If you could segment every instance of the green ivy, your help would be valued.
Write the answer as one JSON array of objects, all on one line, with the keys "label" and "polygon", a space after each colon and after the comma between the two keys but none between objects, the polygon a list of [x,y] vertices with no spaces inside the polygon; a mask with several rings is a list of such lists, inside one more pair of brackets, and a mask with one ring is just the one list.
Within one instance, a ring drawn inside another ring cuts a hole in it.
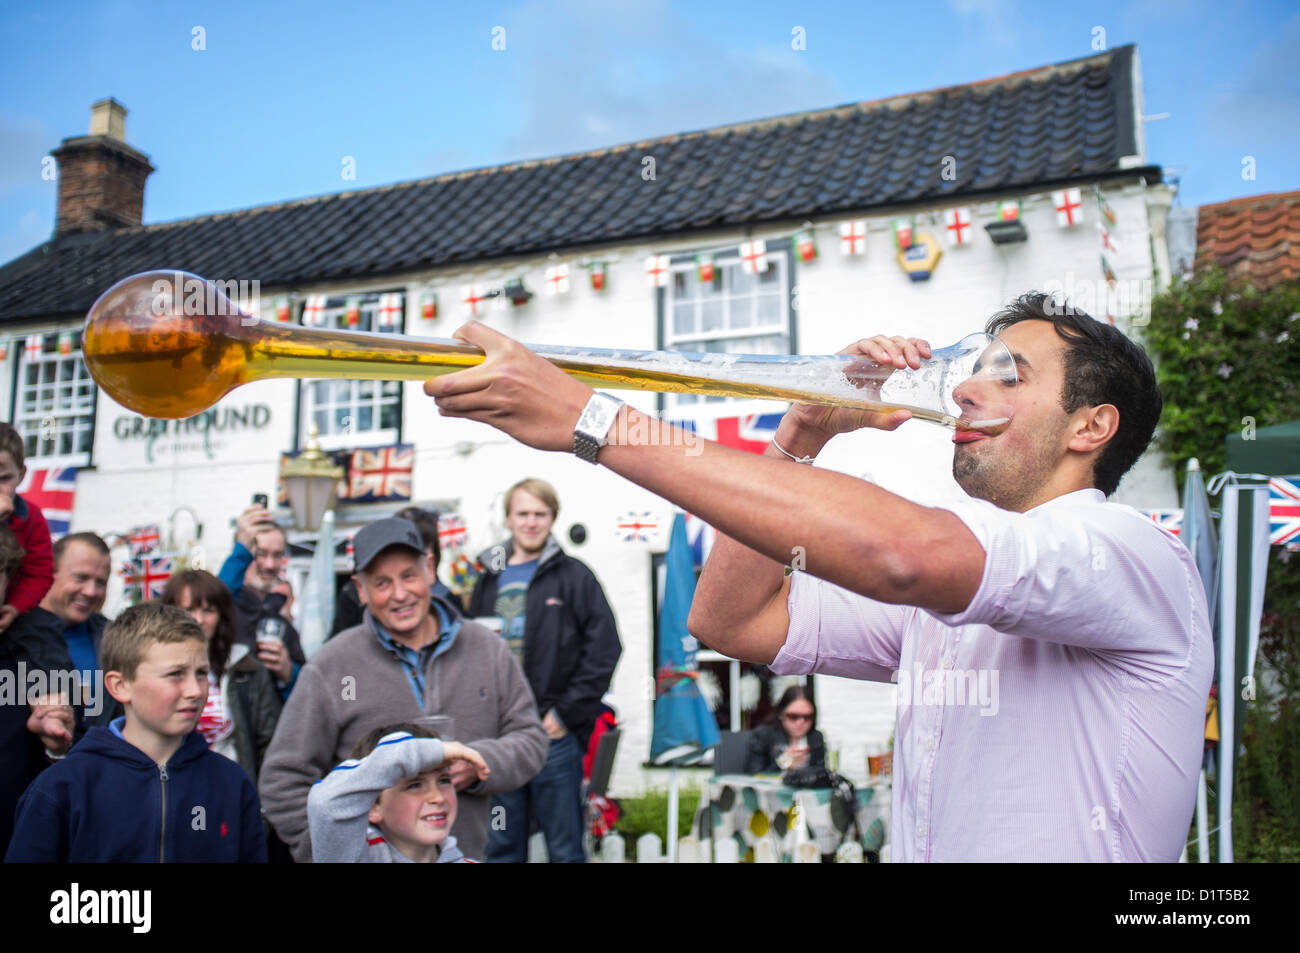
[{"label": "green ivy", "polygon": [[[1188,459],[1198,458],[1206,478],[1225,469],[1225,443],[1227,435],[1300,419],[1300,279],[1262,290],[1215,268],[1179,282],[1154,299],[1143,341],[1154,361],[1165,404],[1158,433],[1161,448],[1168,454],[1181,486]],[[1242,731],[1243,755],[1237,760],[1234,783],[1234,851],[1237,861],[1300,860],[1300,557],[1275,546],[1270,554],[1257,667],[1259,695],[1248,707]]]}]

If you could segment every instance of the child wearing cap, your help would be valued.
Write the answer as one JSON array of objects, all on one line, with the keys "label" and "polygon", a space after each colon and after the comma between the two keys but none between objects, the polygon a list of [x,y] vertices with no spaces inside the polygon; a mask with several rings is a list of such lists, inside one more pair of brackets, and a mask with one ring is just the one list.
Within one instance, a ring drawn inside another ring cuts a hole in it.
[{"label": "child wearing cap", "polygon": [[357,743],[350,757],[313,786],[307,800],[314,862],[409,863],[468,863],[450,832],[457,815],[457,799],[449,762],[462,759],[474,766],[481,781],[490,773],[478,752],[463,745],[439,740],[435,734],[415,724],[399,724],[376,729]]}]

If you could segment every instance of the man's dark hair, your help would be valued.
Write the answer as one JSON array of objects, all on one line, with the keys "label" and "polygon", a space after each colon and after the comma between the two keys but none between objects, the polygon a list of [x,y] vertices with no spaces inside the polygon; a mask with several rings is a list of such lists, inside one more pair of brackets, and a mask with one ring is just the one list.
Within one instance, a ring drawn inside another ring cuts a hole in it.
[{"label": "man's dark hair", "polygon": [[1151,361],[1141,347],[1116,328],[1042,292],[1028,292],[990,318],[985,331],[996,335],[1025,320],[1051,321],[1058,336],[1065,342],[1063,387],[1060,402],[1066,414],[1083,407],[1112,403],[1120,413],[1117,432],[1100,452],[1094,465],[1093,480],[1095,487],[1109,497],[1151,441],[1163,404]]},{"label": "man's dark hair", "polygon": [[80,532],[64,536],[54,543],[52,550],[54,563],[56,571],[63,554],[67,547],[74,542],[80,542],[90,547],[103,556],[110,557],[109,547],[101,537],[92,532]]},{"label": "man's dark hair", "polygon": [[440,562],[439,513],[435,510],[428,510],[413,506],[399,510],[394,516],[408,520],[414,524],[419,532],[426,551],[432,554],[433,558],[434,570],[436,572]]}]

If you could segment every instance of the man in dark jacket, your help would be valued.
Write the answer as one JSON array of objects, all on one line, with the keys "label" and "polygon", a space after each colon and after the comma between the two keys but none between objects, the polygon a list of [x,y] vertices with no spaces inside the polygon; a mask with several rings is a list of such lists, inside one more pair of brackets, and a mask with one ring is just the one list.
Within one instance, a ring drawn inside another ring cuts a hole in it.
[{"label": "man in dark jacket", "polygon": [[52,546],[55,569],[54,581],[39,607],[59,617],[73,670],[92,673],[92,689],[98,693],[95,699],[74,699],[77,709],[77,741],[92,727],[106,727],[123,712],[120,704],[104,691],[99,656],[102,637],[109,620],[101,614],[106,597],[111,565],[108,545],[98,536],[88,531],[62,537]]},{"label": "man in dark jacket", "polygon": [[512,538],[479,557],[484,570],[471,596],[468,616],[499,616],[503,621],[502,634],[520,662],[535,697],[551,745],[542,771],[526,787],[494,797],[493,808],[503,807],[505,824],[492,826],[486,857],[489,862],[525,862],[531,811],[546,838],[548,857],[553,862],[583,862],[581,787],[583,754],[622,649],[615,620],[600,583],[584,563],[564,553],[549,532],[559,511],[555,490],[543,480],[525,479],[511,487],[505,498],[506,522]]}]

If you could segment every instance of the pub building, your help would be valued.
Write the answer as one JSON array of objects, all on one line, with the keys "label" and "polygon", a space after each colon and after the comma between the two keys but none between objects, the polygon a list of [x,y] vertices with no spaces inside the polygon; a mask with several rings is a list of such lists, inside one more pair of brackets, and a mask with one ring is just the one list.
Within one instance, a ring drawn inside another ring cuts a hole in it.
[{"label": "pub building", "polygon": [[[183,421],[145,420],[98,391],[79,355],[86,310],[107,287],[136,271],[179,269],[221,282],[262,321],[446,338],[471,315],[526,343],[746,353],[832,354],[857,338],[881,332],[922,337],[941,347],[977,330],[1007,300],[1028,290],[1060,291],[1079,307],[1140,337],[1151,296],[1171,278],[1165,224],[1175,191],[1146,153],[1139,49],[1125,46],[1084,58],[947,88],[698,130],[590,151],[159,223],[141,220],[151,158],[127,142],[124,106],[111,98],[94,104],[89,132],[58,145],[57,222],[50,239],[0,268],[0,406],[25,436],[30,485],[66,510],[59,528],[125,539],[134,526],[158,525],[163,552],[215,571],[233,544],[232,519],[260,492],[281,500],[280,468],[312,440],[347,469],[335,507],[337,583],[351,571],[346,539],[364,524],[414,502],[456,515],[447,539],[471,556],[503,538],[502,491],[526,475],[550,480],[561,497],[555,537],[597,574],[616,613],[624,651],[608,697],[624,725],[611,791],[627,795],[664,780],[644,767],[653,721],[657,605],[673,507],[655,496],[573,456],[533,451],[480,424],[440,417],[418,382],[272,379],[237,388],[210,410]],[[838,437],[817,462],[927,503],[956,498],[949,431],[917,420],[890,434],[868,432]],[[814,676],[820,724],[846,773],[862,775],[868,746],[885,744],[893,731],[895,686]],[[784,403],[620,392],[630,403],[737,447],[762,451]],[[765,669],[700,651],[699,663],[722,730],[745,727],[766,714],[781,686]],[[1174,476],[1151,453],[1124,481],[1114,499],[1145,509],[1177,507]],[[291,528],[291,580],[301,595],[317,535]],[[120,572],[130,548],[118,545],[106,614],[115,615],[129,600]],[[702,555],[711,531],[691,519],[691,541]],[[451,584],[452,545],[444,553],[441,576]]]}]

